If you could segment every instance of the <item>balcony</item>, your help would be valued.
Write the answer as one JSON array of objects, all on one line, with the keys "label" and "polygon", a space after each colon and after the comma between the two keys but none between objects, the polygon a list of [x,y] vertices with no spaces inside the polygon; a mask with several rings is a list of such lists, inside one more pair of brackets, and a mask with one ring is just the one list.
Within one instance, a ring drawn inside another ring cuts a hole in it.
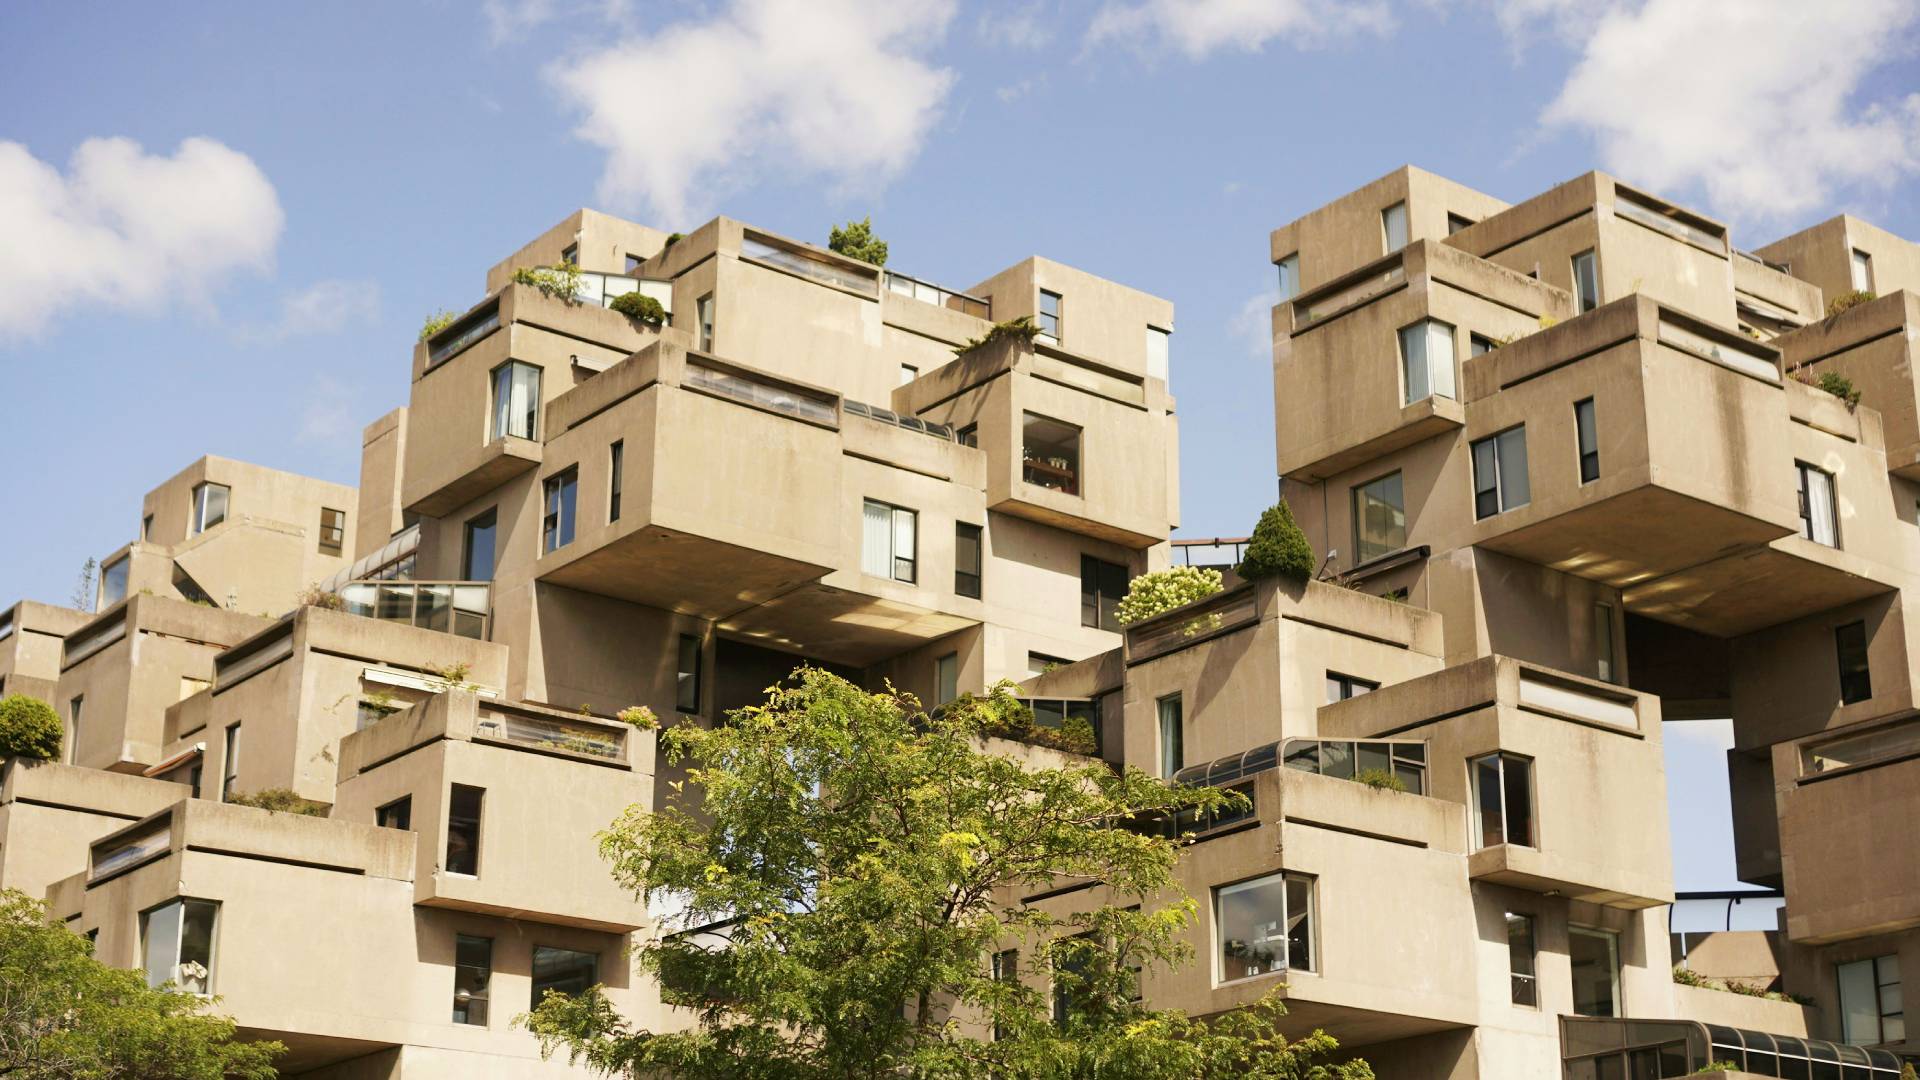
[{"label": "balcony", "polygon": [[1920,361],[1920,296],[1903,290],[1857,306],[1831,319],[1817,322],[1775,340],[1787,369],[1814,378],[1830,371],[1847,377],[1861,393],[1861,403],[1878,412],[1882,419],[1888,470],[1906,479],[1920,481],[1920,389],[1914,377],[1915,364]]},{"label": "balcony", "polygon": [[991,321],[991,306],[988,300],[949,290],[924,281],[891,271],[883,271],[883,281],[886,291],[893,295],[910,297],[923,303],[945,308],[980,320]]},{"label": "balcony", "polygon": [[1306,483],[1322,480],[1417,443],[1461,428],[1465,415],[1456,372],[1481,345],[1533,333],[1543,318],[1562,319],[1572,315],[1571,298],[1563,292],[1432,241],[1421,241],[1274,308],[1276,412],[1283,417],[1277,449],[1280,474]]},{"label": "balcony", "polygon": [[1786,927],[1789,939],[1799,944],[1823,944],[1920,927],[1920,853],[1911,841],[1912,823],[1920,812],[1920,726],[1910,719],[1774,748],[1775,792],[1779,810],[1780,864],[1788,900]]},{"label": "balcony", "polygon": [[441,582],[382,580],[344,581],[335,590],[348,614],[448,633],[481,641],[490,640],[491,582]]}]

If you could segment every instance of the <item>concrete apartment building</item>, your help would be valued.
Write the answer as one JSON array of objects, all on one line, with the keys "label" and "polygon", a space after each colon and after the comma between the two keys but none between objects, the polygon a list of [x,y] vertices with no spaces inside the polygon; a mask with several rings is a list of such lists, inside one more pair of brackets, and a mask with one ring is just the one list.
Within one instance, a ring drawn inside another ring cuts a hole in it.
[{"label": "concrete apartment building", "polygon": [[[1274,230],[1273,374],[1280,488],[1326,565],[1312,583],[1240,582],[1198,604],[1123,629],[1113,615],[1130,577],[1169,565],[1180,509],[1167,302],[1037,257],[957,292],[721,217],[682,237],[582,209],[487,271],[484,297],[414,348],[409,401],[366,427],[358,491],[208,457],[146,498],[137,540],[106,558],[96,613],[23,603],[0,615],[0,689],[45,697],[70,726],[68,762],[0,764],[0,884],[37,893],[106,960],[219,997],[247,1034],[287,1042],[283,1074],[332,1078],[573,1076],[509,1023],[545,990],[600,984],[640,1024],[677,1023],[624,958],[631,936],[670,930],[610,884],[593,833],[661,788],[651,737],[612,718],[643,704],[671,723],[713,723],[805,660],[936,703],[1013,678],[1044,722],[1090,719],[1108,762],[1243,792],[1249,811],[1151,826],[1193,834],[1179,872],[1201,912],[1189,932],[1197,963],[1144,981],[1148,1003],[1214,1015],[1281,988],[1298,1029],[1324,1028],[1386,1077],[1663,1077],[1724,1058],[1759,1076],[1894,1078],[1906,1053],[1901,969],[1920,970],[1920,866],[1906,829],[1920,785],[1906,588],[1920,570],[1920,399],[1912,382],[1920,248],[1846,216],[1746,254],[1719,223],[1597,173],[1513,205],[1407,167]],[[1727,715],[1736,723],[1730,764],[1740,876],[1787,896],[1776,935],[1719,935],[1686,953],[1693,970],[1776,985],[1811,1005],[1675,983],[1662,724]],[[324,818],[269,812],[233,800],[278,788],[325,807]],[[1087,883],[1024,898],[1059,911],[1100,899]],[[657,325],[609,307],[631,291],[661,304]],[[1862,390],[1857,406],[1808,383],[1829,371]],[[1023,315],[1041,332],[964,347]],[[1879,297],[1827,318],[1827,303],[1857,288]]]}]

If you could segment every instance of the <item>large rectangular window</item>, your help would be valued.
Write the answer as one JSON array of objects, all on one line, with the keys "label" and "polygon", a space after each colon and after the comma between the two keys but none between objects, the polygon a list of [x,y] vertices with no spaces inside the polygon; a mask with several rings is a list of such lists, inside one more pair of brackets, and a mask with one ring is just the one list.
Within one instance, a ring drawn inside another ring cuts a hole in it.
[{"label": "large rectangular window", "polygon": [[1158,698],[1157,705],[1159,736],[1159,777],[1169,780],[1184,766],[1184,733],[1183,700],[1181,694],[1177,693]]},{"label": "large rectangular window", "polygon": [[676,711],[687,714],[699,713],[702,690],[702,654],[701,641],[696,635],[679,635],[676,683]]},{"label": "large rectangular window", "polygon": [[193,488],[190,528],[190,533],[196,535],[223,522],[228,513],[230,498],[230,487],[221,484],[204,482]]},{"label": "large rectangular window", "polygon": [[465,522],[462,561],[462,581],[490,581],[494,574],[497,528],[497,510],[490,509]]},{"label": "large rectangular window", "polygon": [[1596,480],[1599,475],[1599,454],[1597,446],[1597,430],[1595,420],[1594,399],[1587,398],[1575,403],[1576,437],[1580,482],[1584,484]]},{"label": "large rectangular window", "polygon": [[621,511],[621,502],[623,478],[623,440],[611,444],[609,455],[610,476],[609,487],[609,522],[619,521]]},{"label": "large rectangular window", "polygon": [[862,569],[865,574],[910,583],[917,581],[917,515],[916,511],[869,499],[863,503],[863,528]]},{"label": "large rectangular window", "polygon": [[983,530],[981,526],[967,523],[956,523],[955,554],[955,591],[957,595],[977,599],[982,596],[983,554]]},{"label": "large rectangular window", "polygon": [[598,955],[593,953],[536,945],[533,951],[533,961],[531,1005],[537,1007],[549,991],[573,996],[584,992],[597,983]]},{"label": "large rectangular window", "polygon": [[493,425],[489,438],[494,439],[510,436],[526,439],[536,438],[540,397],[541,369],[536,366],[511,360],[493,370]]},{"label": "large rectangular window", "polygon": [[453,998],[452,1023],[488,1027],[488,1005],[493,939],[464,935],[455,935],[455,984]]},{"label": "large rectangular window", "polygon": [[1474,834],[1479,848],[1506,844],[1531,847],[1535,844],[1532,817],[1531,759],[1511,754],[1495,753],[1474,759],[1469,764],[1472,781],[1474,804]]},{"label": "large rectangular window", "polygon": [[1618,935],[1613,931],[1569,925],[1569,953],[1573,994],[1573,1011],[1582,1016],[1617,1017],[1622,1015],[1619,970]]},{"label": "large rectangular window", "polygon": [[1592,249],[1573,256],[1572,262],[1572,277],[1578,313],[1585,313],[1600,305],[1600,292],[1596,254]]},{"label": "large rectangular window", "polygon": [[1409,404],[1433,396],[1456,398],[1454,326],[1429,318],[1402,328],[1399,333],[1403,364],[1404,403]]},{"label": "large rectangular window", "polygon": [[1873,695],[1865,625],[1863,621],[1857,621],[1834,628],[1842,704],[1850,704],[1868,700]]},{"label": "large rectangular window", "polygon": [[1539,1003],[1536,981],[1536,955],[1534,921],[1533,916],[1508,912],[1505,915],[1509,953],[1511,1000],[1513,1004],[1537,1008]]},{"label": "large rectangular window", "polygon": [[1404,549],[1407,540],[1402,473],[1397,471],[1352,489],[1355,564],[1361,563]]},{"label": "large rectangular window", "polygon": [[1897,954],[1836,965],[1841,1014],[1843,1041],[1864,1047],[1905,1041],[1903,995]]},{"label": "large rectangular window", "polygon": [[1476,519],[1482,519],[1526,505],[1531,500],[1527,469],[1527,453],[1524,424],[1475,442],[1471,446],[1474,483]]},{"label": "large rectangular window", "polygon": [[1314,942],[1313,879],[1302,874],[1282,873],[1215,889],[1216,983],[1224,983],[1290,970],[1315,971]]},{"label": "large rectangular window", "polygon": [[1402,201],[1384,209],[1381,214],[1381,219],[1386,253],[1390,254],[1405,247],[1408,242],[1408,223],[1406,202]]},{"label": "large rectangular window", "polygon": [[1596,675],[1601,681],[1615,682],[1614,621],[1614,610],[1611,604],[1597,601],[1593,606],[1593,622],[1592,629],[1596,659]]},{"label": "large rectangular window", "polygon": [[158,988],[170,983],[176,991],[205,996],[213,993],[214,947],[218,905],[211,901],[184,899],[175,900],[144,912],[140,917],[141,946],[147,983],[151,987]]},{"label": "large rectangular window", "polygon": [[221,802],[229,802],[233,794],[238,772],[240,749],[241,724],[237,722],[226,727],[222,771]]},{"label": "large rectangular window", "polygon": [[1277,302],[1284,303],[1290,301],[1300,293],[1300,255],[1296,252],[1280,259],[1276,264],[1278,275],[1278,293]]},{"label": "large rectangular window", "polygon": [[321,553],[338,555],[343,551],[346,520],[346,511],[330,508],[321,508],[318,549]]},{"label": "large rectangular window", "polygon": [[1829,547],[1838,547],[1837,520],[1834,479],[1832,474],[1803,462],[1796,462],[1800,519],[1800,536]]},{"label": "large rectangular window", "polygon": [[543,553],[550,553],[572,542],[575,534],[578,476],[577,467],[572,467],[547,479],[544,484]]},{"label": "large rectangular window", "polygon": [[1040,334],[1050,339],[1050,343],[1058,344],[1062,336],[1062,316],[1063,298],[1061,294],[1042,289],[1039,293],[1039,301],[1038,322]]},{"label": "large rectangular window", "polygon": [[1089,555],[1081,555],[1081,568],[1082,625],[1118,632],[1122,629],[1116,615],[1117,606],[1127,593],[1130,579],[1127,568],[1123,565],[1107,562]]},{"label": "large rectangular window", "polygon": [[714,295],[710,293],[699,298],[696,302],[696,319],[698,326],[697,351],[711,354],[714,344]]},{"label": "large rectangular window", "polygon": [[1029,412],[1024,414],[1023,433],[1023,478],[1026,482],[1075,496],[1079,493],[1079,472],[1081,428]]},{"label": "large rectangular window", "polygon": [[1853,290],[1864,292],[1874,292],[1874,283],[1871,256],[1867,253],[1858,249],[1852,249],[1850,263]]},{"label": "large rectangular window", "polygon": [[444,868],[449,873],[471,876],[478,876],[484,789],[455,783],[450,789],[447,839]]},{"label": "large rectangular window", "polygon": [[936,705],[943,705],[956,699],[958,695],[959,661],[957,653],[949,653],[938,658],[936,662]]},{"label": "large rectangular window", "polygon": [[103,567],[100,572],[100,581],[95,611],[102,611],[124,600],[126,596],[130,563],[130,557],[124,557]]}]

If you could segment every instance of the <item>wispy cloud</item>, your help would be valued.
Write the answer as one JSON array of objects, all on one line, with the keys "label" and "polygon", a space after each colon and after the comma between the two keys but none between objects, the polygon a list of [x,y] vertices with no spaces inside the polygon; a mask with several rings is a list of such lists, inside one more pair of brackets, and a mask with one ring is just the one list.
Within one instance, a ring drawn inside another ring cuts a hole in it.
[{"label": "wispy cloud", "polygon": [[1279,302],[1278,288],[1272,288],[1245,299],[1227,324],[1231,338],[1243,342],[1250,356],[1270,360],[1273,354],[1273,340],[1271,314],[1273,306]]},{"label": "wispy cloud", "polygon": [[1277,38],[1298,46],[1317,45],[1331,38],[1361,33],[1385,33],[1395,25],[1391,9],[1381,0],[1105,0],[1094,16],[1085,38],[1088,49],[1109,43],[1128,46],[1150,56],[1170,46],[1195,61],[1221,51],[1258,53]]},{"label": "wispy cloud", "polygon": [[990,45],[1023,50],[1038,50],[1051,43],[1055,35],[1050,19],[1051,13],[1046,5],[1036,0],[1030,0],[1011,9],[988,10],[981,13],[977,23],[977,36]]},{"label": "wispy cloud", "polygon": [[156,310],[169,303],[203,308],[212,289],[236,270],[269,270],[285,219],[273,185],[249,157],[207,137],[185,139],[171,157],[147,153],[129,138],[93,138],[80,144],[65,174],[37,158],[21,143],[0,140],[0,317],[0,336],[36,336],[58,317],[79,306]]},{"label": "wispy cloud", "polygon": [[[944,38],[954,12],[954,0],[899,4],[852,0],[735,0],[724,11],[705,21],[686,21],[587,52],[553,69],[552,79],[580,118],[575,134],[608,152],[598,196],[616,208],[639,207],[657,216],[662,227],[684,226],[757,175],[775,173],[787,179],[820,178],[843,187],[876,191],[914,161],[956,78],[928,57]],[[664,87],[674,88],[673,108],[641,107]]]},{"label": "wispy cloud", "polygon": [[234,339],[247,344],[266,344],[282,342],[297,337],[335,333],[347,328],[372,322],[379,316],[380,292],[376,282],[369,280],[326,279],[281,296],[276,319],[268,323],[242,325],[233,331]]},{"label": "wispy cloud", "polygon": [[624,21],[631,13],[631,0],[485,0],[481,7],[490,42],[496,46],[519,40],[546,23],[561,19],[597,19],[609,21]]},{"label": "wispy cloud", "polygon": [[360,430],[353,411],[358,401],[351,387],[330,375],[317,374],[309,380],[303,395],[303,404],[295,439],[301,444],[320,445],[335,444]]}]

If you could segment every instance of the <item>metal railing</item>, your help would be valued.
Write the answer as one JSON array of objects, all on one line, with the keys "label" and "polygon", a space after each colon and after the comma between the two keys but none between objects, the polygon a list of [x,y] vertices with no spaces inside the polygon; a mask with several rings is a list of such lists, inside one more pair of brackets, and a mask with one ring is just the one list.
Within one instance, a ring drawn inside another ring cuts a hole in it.
[{"label": "metal railing", "polygon": [[1171,539],[1171,559],[1176,565],[1212,567],[1238,566],[1244,560],[1246,547],[1250,543],[1251,537],[1218,537],[1205,539]]},{"label": "metal railing", "polygon": [[884,271],[884,286],[888,292],[950,309],[985,320],[990,318],[991,305],[988,300],[957,292],[893,271]]}]

